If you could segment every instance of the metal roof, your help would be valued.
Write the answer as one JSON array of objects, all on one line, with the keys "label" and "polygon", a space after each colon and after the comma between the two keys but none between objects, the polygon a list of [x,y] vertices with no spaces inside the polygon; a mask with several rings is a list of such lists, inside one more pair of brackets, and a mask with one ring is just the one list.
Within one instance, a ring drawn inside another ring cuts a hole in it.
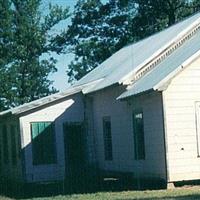
[{"label": "metal roof", "polygon": [[87,84],[80,86],[72,86],[65,90],[67,91],[63,92],[59,92],[55,94],[53,94],[31,102],[30,103],[26,103],[20,106],[13,108],[10,109],[2,112],[0,112],[0,116],[2,116],[8,114],[20,114],[33,109],[43,106],[50,103],[54,102],[58,100],[60,100],[71,95],[76,94],[82,91],[85,87],[89,87],[93,84],[97,84],[95,82],[93,83]]},{"label": "metal roof", "polygon": [[90,93],[120,82],[122,80],[129,74],[135,72],[140,67],[145,64],[151,59],[157,55],[163,50],[169,46],[175,41],[181,37],[185,33],[193,27],[200,22],[200,13],[192,16],[183,21],[176,24],[160,32],[138,42],[131,45],[125,47],[120,50],[113,55],[88,74],[78,81],[75,85],[81,85],[96,80],[102,79],[102,81],[97,85],[90,89],[85,91],[85,93]]},{"label": "metal roof", "polygon": [[183,69],[183,63],[189,59],[198,52],[200,51],[200,31],[197,33],[169,56],[166,58],[152,70],[137,81],[131,86],[128,87],[128,90],[118,97],[118,99],[121,99],[129,97],[146,91],[158,89],[158,85],[163,86],[158,83],[161,83],[165,79],[165,83],[181,70]]}]

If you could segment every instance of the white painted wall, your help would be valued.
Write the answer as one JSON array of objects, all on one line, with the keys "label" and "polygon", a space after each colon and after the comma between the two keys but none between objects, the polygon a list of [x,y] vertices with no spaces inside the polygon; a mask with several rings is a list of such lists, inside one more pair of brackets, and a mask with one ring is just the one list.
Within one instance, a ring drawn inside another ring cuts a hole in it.
[{"label": "white painted wall", "polygon": [[[162,117],[162,105],[161,96],[158,94],[143,96],[136,98],[128,104],[126,101],[117,101],[116,98],[122,93],[123,89],[119,87],[111,87],[98,92],[93,95],[94,129],[98,164],[101,169],[106,170],[125,172],[132,172],[137,176],[144,176],[161,178],[165,178],[165,164],[164,149]],[[138,108],[142,108],[144,113],[144,119],[146,154],[146,161],[136,161],[134,158],[134,142],[132,122],[132,114],[133,110]],[[112,139],[113,149],[113,161],[105,161],[104,156],[103,127],[102,120],[103,116],[110,116],[111,118]]]},{"label": "white painted wall", "polygon": [[[23,136],[22,147],[25,151],[25,174],[27,182],[35,182],[50,181],[61,180],[64,178],[65,166],[64,148],[63,129],[63,122],[82,122],[84,118],[84,107],[81,93],[68,97],[63,101],[50,106],[46,106],[45,108],[39,110],[25,115],[20,117],[21,132]],[[32,164],[32,152],[31,139],[31,135],[30,122],[41,122],[43,121],[51,121],[55,123],[55,130],[56,136],[55,141],[56,139],[57,162],[56,164],[44,165],[38,165],[36,166]]]},{"label": "white painted wall", "polygon": [[200,179],[200,159],[197,155],[196,121],[195,112],[195,102],[200,101],[200,58],[195,61],[189,66],[185,69],[177,76],[173,79],[167,90],[163,92],[165,109],[166,119],[166,124],[167,144],[168,151],[167,155],[168,159],[169,175],[169,181],[178,181],[187,180]]},{"label": "white painted wall", "polygon": [[144,129],[145,151],[145,160],[137,161],[134,162],[134,168],[136,168],[141,176],[150,177],[154,177],[159,178],[166,179],[165,153],[164,134],[163,119],[162,98],[161,93],[151,92],[153,93],[146,94],[133,98],[131,104],[131,110],[135,110],[140,109],[143,111]]}]

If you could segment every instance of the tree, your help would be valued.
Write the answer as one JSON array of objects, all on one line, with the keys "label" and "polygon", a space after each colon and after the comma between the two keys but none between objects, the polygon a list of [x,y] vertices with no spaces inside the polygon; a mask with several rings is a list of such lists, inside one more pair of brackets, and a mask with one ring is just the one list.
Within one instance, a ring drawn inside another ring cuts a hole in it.
[{"label": "tree", "polygon": [[191,2],[191,6],[193,10],[191,11],[194,12],[200,11],[200,1],[198,0],[194,0]]},{"label": "tree", "polygon": [[[49,13],[44,17],[40,11],[41,0],[10,0],[9,6],[5,9],[12,13],[12,29],[11,27],[12,36],[8,40],[10,41],[12,49],[9,56],[11,60],[5,62],[3,66],[7,69],[5,75],[9,77],[9,90],[0,97],[4,100],[4,106],[11,107],[20,105],[50,94],[56,92],[55,88],[51,87],[52,82],[48,78],[49,74],[56,71],[56,61],[51,55],[47,58],[41,56],[45,54],[48,54],[56,49],[56,44],[52,43],[54,37],[57,37],[51,31],[53,27],[61,21],[69,17],[69,8],[63,9],[55,4],[55,6],[49,5]],[[7,81],[2,85],[4,86],[8,83]]]},{"label": "tree", "polygon": [[10,78],[9,74],[8,73],[7,74],[9,65],[7,65],[13,61],[11,54],[12,50],[12,36],[13,38],[12,29],[12,12],[10,8],[11,6],[11,2],[9,1],[0,0],[0,86],[1,84],[0,91],[1,96],[0,101],[0,108],[3,108],[6,100],[5,97],[8,94],[11,87]]}]

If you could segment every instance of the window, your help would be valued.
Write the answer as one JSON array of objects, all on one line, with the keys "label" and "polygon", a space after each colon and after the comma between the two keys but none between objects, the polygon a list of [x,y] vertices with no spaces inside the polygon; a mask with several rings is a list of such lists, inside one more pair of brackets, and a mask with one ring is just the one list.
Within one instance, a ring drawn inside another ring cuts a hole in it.
[{"label": "window", "polygon": [[8,139],[7,130],[7,126],[5,125],[4,124],[2,129],[3,133],[3,154],[4,164],[8,164],[9,162],[9,158],[8,143]]},{"label": "window", "polygon": [[48,164],[52,164],[56,162],[55,140],[54,135],[54,127],[53,123],[49,122],[32,122],[31,125],[32,144],[33,160],[33,164],[35,165]]},{"label": "window", "polygon": [[103,117],[103,129],[104,145],[104,152],[105,160],[111,160],[113,159],[112,150],[112,142],[111,127],[111,122],[110,117]]},{"label": "window", "polygon": [[145,158],[145,149],[144,132],[144,128],[143,117],[143,113],[141,112],[135,112],[133,115],[133,120],[134,134],[134,138],[135,154],[135,159],[138,160],[144,160]]},{"label": "window", "polygon": [[196,137],[197,139],[197,156],[200,157],[200,102],[196,102],[196,129],[197,133],[196,131],[197,135]]},{"label": "window", "polygon": [[12,124],[10,128],[11,134],[11,146],[12,160],[12,165],[16,165],[17,163],[17,151],[16,136],[16,127],[13,125]]}]

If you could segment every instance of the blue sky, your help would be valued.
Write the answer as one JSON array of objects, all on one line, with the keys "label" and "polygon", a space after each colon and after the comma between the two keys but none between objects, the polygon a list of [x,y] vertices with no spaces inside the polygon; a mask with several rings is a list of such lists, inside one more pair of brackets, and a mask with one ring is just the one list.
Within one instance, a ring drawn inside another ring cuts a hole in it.
[{"label": "blue sky", "polygon": [[[70,63],[73,58],[73,55],[71,54],[65,54],[61,55],[53,54],[53,55],[58,61],[56,66],[58,70],[57,72],[51,75],[50,74],[50,79],[54,81],[54,82],[53,86],[59,90],[62,91],[66,89],[69,86],[68,81],[67,74],[66,72],[68,64]],[[41,7],[45,7],[41,9],[43,9],[47,8],[48,3],[57,4],[65,7],[68,6],[69,6],[71,11],[73,11],[73,8],[77,1],[78,0],[42,0],[44,1],[44,5]],[[60,29],[64,29],[70,22],[70,20],[67,20],[62,22],[57,26],[56,26],[54,31],[58,31]],[[102,2],[105,2],[109,0],[107,0],[102,0]]]}]

